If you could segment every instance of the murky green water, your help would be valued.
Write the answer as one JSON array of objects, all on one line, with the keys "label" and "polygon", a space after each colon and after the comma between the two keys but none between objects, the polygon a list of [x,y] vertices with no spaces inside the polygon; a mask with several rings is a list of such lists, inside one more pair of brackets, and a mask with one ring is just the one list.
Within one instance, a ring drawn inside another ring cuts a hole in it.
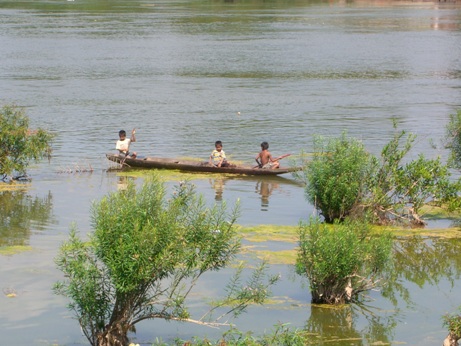
[{"label": "murky green water", "polygon": [[[397,118],[400,128],[415,132],[419,138],[414,154],[447,155],[440,143],[449,115],[461,107],[461,6],[455,3],[276,1],[25,1],[0,1],[0,102],[25,106],[34,126],[40,125],[57,133],[52,162],[31,167],[33,182],[27,191],[0,192],[0,245],[30,245],[33,249],[13,255],[0,255],[0,288],[5,292],[16,291],[16,299],[0,295],[0,331],[3,343],[18,345],[74,345],[86,342],[65,308],[66,301],[51,294],[51,286],[60,276],[52,262],[73,221],[84,234],[90,230],[89,213],[90,203],[125,183],[116,173],[108,173],[104,153],[114,149],[118,130],[136,127],[138,141],[132,147],[139,153],[169,157],[182,156],[207,158],[216,139],[222,140],[227,154],[234,160],[252,163],[261,141],[267,140],[274,155],[311,151],[313,134],[336,135],[345,130],[362,139],[370,151],[377,153],[393,133],[391,118]],[[236,323],[238,327],[262,333],[278,322],[289,322],[296,327],[307,327],[326,336],[338,338],[336,345],[369,345],[376,343],[419,345],[440,344],[446,334],[439,317],[459,306],[459,242],[436,241],[431,251],[420,245],[402,250],[399,286],[394,287],[395,300],[388,300],[373,291],[369,311],[334,311],[310,306],[307,291],[285,265],[274,265],[273,272],[283,272],[284,281],[273,290],[285,304],[252,309]],[[314,212],[304,199],[302,188],[289,177],[271,179],[211,177],[194,181],[209,202],[242,200],[242,215],[238,222],[245,225],[264,224],[294,225]],[[145,323],[138,330],[138,341],[149,343],[155,337],[202,335],[217,336],[220,332],[189,325]],[[200,290],[204,296],[218,294],[228,273],[207,276]],[[93,173],[74,173],[77,167],[94,168]],[[284,250],[296,244],[279,244]]]}]

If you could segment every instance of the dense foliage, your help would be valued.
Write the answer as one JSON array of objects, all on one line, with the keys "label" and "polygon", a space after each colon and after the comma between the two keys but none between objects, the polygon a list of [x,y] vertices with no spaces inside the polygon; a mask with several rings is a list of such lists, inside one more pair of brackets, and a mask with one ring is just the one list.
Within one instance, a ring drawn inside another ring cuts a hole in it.
[{"label": "dense foliage", "polygon": [[308,163],[305,170],[302,171],[303,179],[307,182],[306,187],[306,195],[308,199],[315,207],[321,211],[323,216],[327,222],[332,222],[337,219],[342,220],[349,215],[354,208],[360,201],[366,187],[365,183],[371,168],[371,157],[366,151],[362,143],[356,139],[348,138],[344,132],[339,138],[333,138],[329,139],[319,136],[314,136],[314,156]]},{"label": "dense foliage", "polygon": [[447,143],[446,145],[450,150],[450,163],[458,169],[461,169],[461,110],[458,110],[456,114],[451,114],[449,122],[446,128],[446,139]]},{"label": "dense foliage", "polygon": [[[155,318],[193,322],[203,324],[217,322],[209,319],[211,314],[204,314],[206,319],[192,320],[186,304],[186,299],[202,274],[212,270],[218,270],[228,265],[241,248],[234,224],[239,210],[235,209],[229,214],[223,204],[209,209],[189,184],[181,184],[171,198],[167,199],[164,185],[155,177],[137,190],[133,183],[125,191],[114,192],[92,206],[92,220],[94,231],[89,241],[85,242],[79,238],[75,229],[71,231],[70,238],[61,248],[56,263],[67,279],[55,285],[55,292],[71,298],[69,308],[75,313],[85,335],[92,345],[128,345],[128,331],[135,331],[134,326],[141,321]],[[267,284],[264,264],[257,268],[242,289],[239,271],[227,287],[228,296],[221,302],[217,302],[212,310],[226,305],[234,316],[240,314],[251,302],[262,303],[269,293],[268,287],[277,281],[278,277],[270,277]]]},{"label": "dense foliage", "polygon": [[358,301],[362,293],[379,286],[380,276],[386,269],[391,262],[392,238],[388,233],[377,235],[371,235],[368,224],[349,220],[342,223],[337,222],[328,226],[317,219],[311,219],[309,223],[301,225],[299,231],[299,250],[296,265],[297,274],[308,277],[313,303],[337,304]]},{"label": "dense foliage", "polygon": [[27,168],[31,160],[37,160],[46,157],[50,157],[51,151],[51,141],[53,137],[50,133],[40,128],[32,132],[29,128],[29,119],[22,108],[7,105],[0,109],[0,137],[1,141],[0,150],[0,179],[4,181],[10,177],[16,179],[25,176]]},{"label": "dense foliage", "polygon": [[413,146],[416,136],[402,131],[397,133],[382,150],[379,158],[367,152],[364,147],[357,139],[349,138],[343,133],[340,138],[316,138],[314,157],[305,163],[305,169],[296,176],[306,182],[306,194],[308,198],[321,213],[327,223],[350,217],[362,219],[368,218],[373,222],[383,224],[394,222],[405,223],[420,226],[425,224],[420,214],[422,206],[429,203],[446,207],[451,210],[459,207],[461,203],[458,194],[461,188],[460,180],[454,181],[451,177],[449,166],[441,162],[440,158],[428,159],[421,154],[414,160],[404,160]]}]

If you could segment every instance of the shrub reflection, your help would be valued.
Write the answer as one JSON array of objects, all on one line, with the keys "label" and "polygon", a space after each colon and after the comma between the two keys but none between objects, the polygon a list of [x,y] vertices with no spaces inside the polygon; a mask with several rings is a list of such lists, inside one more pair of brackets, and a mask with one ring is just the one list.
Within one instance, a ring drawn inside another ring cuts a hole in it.
[{"label": "shrub reflection", "polygon": [[50,192],[44,198],[30,196],[26,191],[18,190],[13,191],[0,191],[0,246],[15,246],[28,244],[31,231],[32,228],[39,230],[43,230],[50,221],[52,217],[52,196]]}]

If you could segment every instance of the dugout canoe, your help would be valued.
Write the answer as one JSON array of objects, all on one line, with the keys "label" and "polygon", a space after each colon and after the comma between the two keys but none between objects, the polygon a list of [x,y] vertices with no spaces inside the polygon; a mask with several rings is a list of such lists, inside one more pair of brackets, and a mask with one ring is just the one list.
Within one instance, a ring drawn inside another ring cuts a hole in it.
[{"label": "dugout canoe", "polygon": [[154,157],[131,158],[129,157],[125,159],[121,156],[117,154],[106,154],[108,160],[121,164],[128,167],[152,169],[164,169],[185,171],[192,172],[220,173],[262,176],[273,176],[293,172],[302,169],[298,167],[281,167],[277,169],[262,169],[244,165],[240,165],[233,167],[216,167],[208,164],[208,162],[199,162],[188,160],[166,158]]}]

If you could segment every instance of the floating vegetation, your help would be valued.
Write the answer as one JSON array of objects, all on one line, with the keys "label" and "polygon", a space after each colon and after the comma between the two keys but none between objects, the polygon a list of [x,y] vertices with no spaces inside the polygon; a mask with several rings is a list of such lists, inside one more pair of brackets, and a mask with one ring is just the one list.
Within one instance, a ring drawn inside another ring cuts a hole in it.
[{"label": "floating vegetation", "polygon": [[[296,261],[299,237],[298,232],[299,226],[273,225],[258,225],[247,227],[239,226],[239,233],[243,239],[252,244],[247,244],[242,247],[242,254],[251,256],[254,258],[264,259],[271,264],[284,264],[293,265]],[[391,228],[384,226],[373,226],[373,232],[379,233],[383,231],[390,231],[396,238],[410,238],[417,236],[428,238],[439,238],[452,239],[461,238],[461,228],[457,227],[434,229]],[[262,243],[270,243],[268,242],[279,243],[281,248],[274,250],[274,245],[266,246]],[[290,249],[286,249],[287,244],[297,245]],[[328,228],[332,225],[326,225]]]},{"label": "floating vegetation", "polygon": [[399,237],[409,237],[418,236],[432,238],[445,238],[450,239],[457,238],[461,238],[461,228],[457,227],[449,227],[451,228],[427,229],[397,229],[392,231],[392,234]]},{"label": "floating vegetation", "polygon": [[[300,226],[276,225],[258,225],[256,226],[241,226],[239,231],[242,237],[246,240],[255,243],[276,241],[274,242],[296,243],[299,241],[298,230]],[[375,233],[380,233],[385,231],[389,231],[394,235],[400,237],[412,237],[416,235],[426,237],[460,238],[461,238],[461,227],[435,228],[431,229],[419,228],[407,228],[399,227],[379,226],[373,225],[371,230]],[[332,227],[332,225],[327,224],[326,227]]]},{"label": "floating vegetation", "polygon": [[[108,166],[109,164],[107,171],[118,171],[122,170],[127,171],[131,171],[130,169],[132,168],[130,165],[124,162],[122,163],[112,161],[108,161]],[[133,173],[134,172],[143,172],[145,173],[141,175],[145,175],[147,171],[148,172],[168,171],[179,172],[179,171],[172,170],[168,169],[163,169],[143,168],[137,167],[132,170]],[[205,161],[201,158],[187,157],[179,157],[178,160],[183,161],[201,162]]]},{"label": "floating vegetation", "polygon": [[90,163],[84,164],[86,165],[81,165],[77,163],[72,167],[68,167],[62,168],[57,171],[57,173],[61,174],[62,173],[72,174],[79,173],[92,173],[94,170]]},{"label": "floating vegetation", "polygon": [[241,235],[247,240],[251,242],[261,242],[272,241],[292,243],[297,243],[299,239],[298,232],[298,226],[294,226],[264,225],[259,225],[255,226],[247,227],[242,227],[240,231]]},{"label": "floating vegetation", "polygon": [[31,185],[27,183],[21,182],[11,181],[13,182],[5,183],[7,182],[3,183],[0,182],[0,192],[5,191],[10,191],[27,190]]},{"label": "floating vegetation", "polygon": [[[120,171],[120,169],[116,169],[121,172],[117,173],[120,176],[136,178],[147,178],[153,175],[158,175],[162,181],[166,182],[171,181],[188,181],[195,180],[210,179],[210,174],[206,173],[202,173],[186,172],[177,170],[157,169],[138,169],[132,170]],[[213,174],[213,178],[221,177],[225,177],[225,174]],[[107,170],[110,171],[110,169]]]},{"label": "floating vegetation", "polygon": [[32,249],[32,247],[31,246],[19,245],[14,245],[12,246],[8,246],[0,247],[0,255],[12,255],[27,251],[31,251]]},{"label": "floating vegetation", "polygon": [[297,253],[297,248],[290,250],[275,251],[269,250],[254,250],[252,251],[259,259],[263,259],[267,261],[267,263],[274,265],[279,264],[293,265],[296,263]]}]

